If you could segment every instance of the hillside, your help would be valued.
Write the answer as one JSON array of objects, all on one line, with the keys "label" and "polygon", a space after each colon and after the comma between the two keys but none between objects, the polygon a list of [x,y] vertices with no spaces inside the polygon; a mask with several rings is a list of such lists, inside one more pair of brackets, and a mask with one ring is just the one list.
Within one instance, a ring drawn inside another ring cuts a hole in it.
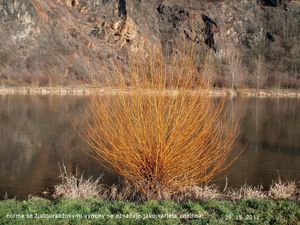
[{"label": "hillside", "polygon": [[0,81],[4,85],[66,85],[87,82],[93,79],[101,80],[104,76],[108,76],[106,68],[110,68],[111,62],[128,63],[128,53],[144,52],[145,46],[156,46],[164,50],[165,54],[170,54],[182,49],[183,43],[196,43],[198,50],[200,68],[207,61],[211,66],[208,74],[213,80],[216,87],[267,87],[300,88],[300,1],[258,0],[171,0],[167,1],[159,0],[148,1],[140,0],[0,0]]}]

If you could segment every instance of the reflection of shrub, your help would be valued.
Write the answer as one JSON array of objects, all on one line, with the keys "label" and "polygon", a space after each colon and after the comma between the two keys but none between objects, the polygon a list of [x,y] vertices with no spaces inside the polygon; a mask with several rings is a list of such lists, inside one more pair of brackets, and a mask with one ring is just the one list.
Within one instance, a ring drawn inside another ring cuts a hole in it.
[{"label": "reflection of shrub", "polygon": [[110,86],[120,89],[113,95],[96,95],[91,97],[84,137],[101,161],[111,169],[133,184],[142,195],[148,199],[154,198],[158,199],[167,198],[185,188],[208,181],[227,166],[226,162],[235,140],[237,133],[237,123],[232,123],[229,127],[222,118],[223,104],[218,104],[199,90],[210,87],[201,77],[201,73],[197,70],[193,54],[183,54],[169,58],[167,63],[161,53],[154,52],[139,60],[134,59],[128,75],[123,74],[118,68],[116,81],[110,82]]}]

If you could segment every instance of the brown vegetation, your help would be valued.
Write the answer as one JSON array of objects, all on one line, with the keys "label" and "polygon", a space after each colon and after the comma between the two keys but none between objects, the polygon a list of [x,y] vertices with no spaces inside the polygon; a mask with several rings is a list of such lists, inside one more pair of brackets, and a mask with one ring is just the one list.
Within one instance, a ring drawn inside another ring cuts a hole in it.
[{"label": "brown vegetation", "polygon": [[[194,186],[188,187],[170,196],[170,199],[177,202],[191,201],[205,201],[213,199],[217,199],[218,200],[223,199],[235,201],[243,200],[256,199],[293,200],[300,201],[299,197],[300,191],[295,182],[284,182],[279,179],[279,180],[273,183],[269,190],[264,190],[262,186],[250,186],[245,184],[241,188],[233,189],[232,188],[221,190],[215,185]],[[123,182],[122,184],[109,186],[101,184],[101,177],[94,181],[93,182],[92,178],[84,179],[82,174],[79,178],[77,176],[67,172],[65,168],[61,173],[62,183],[55,186],[53,197],[57,198],[74,199],[89,199],[96,198],[105,200],[130,201],[139,201],[145,199],[131,183],[127,182]]]},{"label": "brown vegetation", "polygon": [[[300,57],[300,22],[299,18],[300,6],[299,1],[281,0],[277,7],[262,6],[259,1],[237,0],[209,0],[195,1],[187,0],[157,1],[68,0],[49,0],[45,1],[27,0],[16,0],[12,1],[0,1],[0,82],[6,87],[31,86],[62,86],[88,84],[95,79],[100,80],[109,75],[102,72],[101,64],[109,65],[109,61],[113,59],[125,64],[130,63],[127,55],[133,52],[144,52],[144,43],[148,42],[168,52],[174,51],[172,46],[187,41],[197,44],[199,51],[199,63],[203,63],[205,56],[209,51],[213,56],[214,66],[217,71],[215,78],[214,85],[218,87],[234,88],[267,88],[300,89]],[[203,13],[217,24],[205,21],[202,17]],[[226,49],[228,44],[232,45],[232,54]],[[257,68],[261,68],[263,73],[256,73]],[[262,76],[264,77],[262,82],[258,82]],[[259,55],[262,61],[258,63]],[[208,47],[208,43],[215,51]]]},{"label": "brown vegetation", "polygon": [[64,165],[62,169],[60,169],[61,173],[60,178],[61,176],[61,184],[56,185],[54,188],[54,197],[59,197],[71,199],[86,199],[90,198],[97,197],[99,196],[100,190],[102,190],[101,186],[99,183],[99,181],[101,177],[94,181],[93,181],[91,177],[88,179],[84,179],[83,174],[78,178],[76,173],[75,175],[72,174],[67,172],[67,170],[65,166]]},{"label": "brown vegetation", "polygon": [[276,181],[270,188],[269,192],[269,196],[273,198],[274,199],[290,199],[295,195],[297,191],[297,187],[295,182],[287,182],[285,183],[280,180],[282,179],[279,179],[277,183]]},{"label": "brown vegetation", "polygon": [[196,66],[195,58],[193,53],[184,53],[173,56],[165,60],[164,56],[158,51],[151,51],[147,57],[134,58],[129,73],[123,72],[119,67],[115,68],[115,80],[106,82],[108,86],[117,88],[121,91],[114,95],[95,95],[91,97],[85,125],[84,138],[96,154],[97,158],[136,187],[139,192],[147,199],[163,199],[185,188],[209,181],[213,177],[228,166],[228,156],[234,144],[237,134],[238,127],[236,122],[229,125],[222,119],[223,105],[222,100],[219,104],[211,98],[201,94],[200,89],[209,88],[209,84],[205,81]]}]

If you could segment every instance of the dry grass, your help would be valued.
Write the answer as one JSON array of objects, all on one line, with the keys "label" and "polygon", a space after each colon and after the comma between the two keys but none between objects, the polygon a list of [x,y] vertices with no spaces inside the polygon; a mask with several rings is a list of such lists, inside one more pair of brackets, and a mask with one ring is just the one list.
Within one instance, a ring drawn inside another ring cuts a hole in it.
[{"label": "dry grass", "polygon": [[140,198],[139,195],[139,194],[136,189],[133,185],[126,181],[122,184],[117,186],[118,185],[113,185],[109,187],[108,188],[105,193],[106,199],[113,200],[136,200]]},{"label": "dry grass", "polygon": [[234,189],[229,190],[227,194],[227,198],[234,200],[249,199],[263,199],[267,198],[267,194],[263,191],[263,187],[261,186],[256,187],[254,186],[250,186],[245,184],[244,186],[237,190],[232,190]]},{"label": "dry grass", "polygon": [[295,194],[296,194],[297,190],[297,186],[295,182],[289,182],[283,183],[279,178],[279,181],[274,183],[270,188],[269,193],[268,193],[271,198],[276,199],[292,199]]},{"label": "dry grass", "polygon": [[57,198],[58,197],[70,199],[87,199],[95,197],[99,197],[100,190],[102,189],[100,184],[99,183],[100,178],[96,179],[98,180],[93,181],[91,177],[88,179],[84,179],[83,174],[82,174],[78,179],[76,175],[71,175],[73,174],[68,173],[65,166],[64,165],[62,171],[61,169],[61,174],[60,176],[62,180],[61,184],[56,185],[54,188],[54,194],[53,196]]},{"label": "dry grass", "polygon": [[[240,188],[220,191],[216,185],[208,185],[187,187],[172,195],[168,196],[168,198],[176,202],[195,201],[205,201],[213,199],[218,200],[226,199],[235,201],[239,200],[260,199],[274,199],[299,200],[296,195],[300,193],[295,182],[282,183],[280,180],[272,185],[268,191],[264,191],[262,186],[253,186],[245,185]],[[90,178],[85,180],[82,176],[77,179],[75,175],[69,174],[64,170],[61,175],[62,179],[62,183],[55,186],[54,198],[79,199],[90,199],[94,198],[106,200],[129,201],[141,201],[146,200],[142,194],[130,183],[125,181],[125,182],[119,185],[106,186],[100,183],[101,178],[93,182]]]},{"label": "dry grass", "polygon": [[213,185],[209,186],[195,186],[189,187],[176,194],[171,197],[172,200],[178,201],[199,200],[218,199],[222,199],[224,196],[220,191],[217,186]]},{"label": "dry grass", "polygon": [[228,157],[234,145],[238,131],[238,127],[236,122],[229,123],[224,120],[223,111],[223,102],[217,103],[211,98],[202,94],[200,90],[210,88],[209,84],[203,79],[203,75],[196,66],[196,59],[192,53],[181,53],[166,59],[160,52],[153,50],[147,55],[139,58],[135,57],[131,58],[132,63],[128,73],[123,71],[118,66],[114,68],[116,72],[114,80],[107,81],[107,86],[116,88],[121,91],[114,95],[95,95],[91,97],[86,119],[83,136],[101,162],[133,185],[145,199],[166,199],[186,188],[204,183],[210,180],[217,174],[224,170],[230,163]]},{"label": "dry grass", "polygon": [[[171,195],[166,198],[179,202],[190,201],[205,201],[213,199],[219,200],[224,199],[236,201],[237,200],[260,199],[270,199],[299,200],[297,198],[300,192],[299,189],[294,181],[287,182],[283,183],[279,177],[278,181],[273,183],[268,191],[264,191],[262,186],[250,186],[246,184],[239,188],[226,190],[226,188],[222,191],[215,185],[190,186],[186,187]],[[147,200],[143,194],[131,183],[127,181],[124,181],[118,185],[114,185],[108,186],[101,183],[102,176],[97,179],[94,182],[91,177],[87,179],[83,178],[83,174],[78,178],[77,174],[68,173],[64,165],[61,170],[61,183],[55,186],[53,197],[57,198],[74,199],[86,199],[99,198],[105,200],[132,201],[140,201]]]}]

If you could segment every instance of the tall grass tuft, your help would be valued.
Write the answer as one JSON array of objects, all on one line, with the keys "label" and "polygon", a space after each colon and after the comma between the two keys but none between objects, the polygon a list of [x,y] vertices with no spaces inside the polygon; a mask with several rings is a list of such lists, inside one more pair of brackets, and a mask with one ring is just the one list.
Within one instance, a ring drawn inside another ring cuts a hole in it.
[{"label": "tall grass tuft", "polygon": [[237,190],[232,189],[228,191],[227,196],[230,199],[234,200],[249,199],[265,199],[267,198],[267,194],[263,191],[263,187],[261,186],[250,186],[246,184]]},{"label": "tall grass tuft", "polygon": [[165,199],[185,188],[208,182],[217,174],[224,170],[231,163],[228,159],[236,139],[238,131],[238,126],[236,122],[229,123],[225,121],[223,113],[224,100],[217,101],[204,93],[210,88],[210,84],[204,79],[204,75],[197,66],[196,58],[191,48],[190,53],[179,53],[166,58],[162,53],[156,50],[149,51],[147,56],[132,56],[130,68],[125,71],[118,66],[114,66],[115,74],[114,79],[108,80],[106,84],[108,88],[113,88],[117,90],[114,94],[99,93],[91,97],[84,125],[84,132],[83,136],[100,161],[110,169],[123,177],[134,186],[145,199]]},{"label": "tall grass tuft", "polygon": [[61,172],[60,178],[61,176],[61,183],[55,186],[54,188],[54,192],[53,197],[59,198],[74,199],[88,199],[96,197],[99,197],[100,192],[103,188],[100,184],[99,182],[101,178],[101,177],[93,181],[91,176],[89,179],[84,179],[83,174],[79,177],[77,175],[73,175],[70,173],[68,173],[66,168],[63,164],[63,168],[59,171]]},{"label": "tall grass tuft", "polygon": [[273,198],[274,199],[292,199],[296,193],[297,191],[297,187],[296,183],[292,181],[288,182],[282,182],[280,178],[279,177],[278,182],[273,183],[269,191],[269,196]]}]

